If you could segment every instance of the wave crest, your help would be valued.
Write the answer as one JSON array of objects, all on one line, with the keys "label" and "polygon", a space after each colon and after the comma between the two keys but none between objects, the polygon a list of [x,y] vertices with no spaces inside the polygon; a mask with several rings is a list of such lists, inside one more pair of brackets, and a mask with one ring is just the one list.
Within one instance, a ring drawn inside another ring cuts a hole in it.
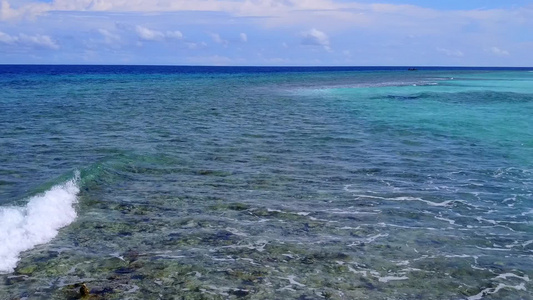
[{"label": "wave crest", "polygon": [[76,172],[75,177],[63,184],[54,186],[49,190],[39,195],[34,196],[30,198],[26,206],[20,207],[13,206],[9,207],[0,207],[0,251],[0,273],[12,272],[16,266],[21,252],[31,249],[36,245],[46,243],[53,239],[58,233],[59,229],[68,225],[74,221],[77,215],[74,205],[77,201],[77,196],[79,192],[79,172]]}]

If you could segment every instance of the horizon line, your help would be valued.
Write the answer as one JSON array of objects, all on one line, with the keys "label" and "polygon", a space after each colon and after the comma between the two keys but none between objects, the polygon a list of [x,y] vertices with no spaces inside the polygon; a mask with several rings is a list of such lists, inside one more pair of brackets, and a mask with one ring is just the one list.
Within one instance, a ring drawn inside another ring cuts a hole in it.
[{"label": "horizon line", "polygon": [[533,66],[471,66],[449,65],[199,65],[177,64],[176,65],[170,64],[89,64],[67,63],[44,63],[40,64],[32,63],[0,63],[0,66],[121,66],[125,67],[129,66],[134,67],[206,67],[212,67],[223,68],[227,67],[254,68],[386,68],[384,67],[393,68],[494,68],[504,68],[529,69],[533,69]]}]

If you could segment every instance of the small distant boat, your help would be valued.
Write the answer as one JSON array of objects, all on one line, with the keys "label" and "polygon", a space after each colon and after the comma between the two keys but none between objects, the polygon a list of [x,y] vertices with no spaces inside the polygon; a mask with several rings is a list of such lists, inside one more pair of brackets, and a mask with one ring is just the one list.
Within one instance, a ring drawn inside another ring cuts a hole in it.
[{"label": "small distant boat", "polygon": [[408,71],[417,71],[417,68],[409,68]]}]

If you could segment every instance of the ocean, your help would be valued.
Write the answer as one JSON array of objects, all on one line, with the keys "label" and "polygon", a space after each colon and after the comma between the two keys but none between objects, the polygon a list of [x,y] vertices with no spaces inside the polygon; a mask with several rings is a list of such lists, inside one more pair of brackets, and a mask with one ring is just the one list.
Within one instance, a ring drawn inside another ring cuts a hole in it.
[{"label": "ocean", "polygon": [[92,299],[533,299],[533,68],[419,68],[415,72],[402,67],[182,67],[160,66],[1,66],[0,71],[0,299],[79,299],[88,290]]}]

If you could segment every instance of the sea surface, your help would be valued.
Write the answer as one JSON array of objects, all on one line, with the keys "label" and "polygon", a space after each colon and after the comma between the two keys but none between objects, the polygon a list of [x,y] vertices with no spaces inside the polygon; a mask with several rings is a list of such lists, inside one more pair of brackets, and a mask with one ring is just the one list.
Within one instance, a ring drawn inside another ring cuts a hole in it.
[{"label": "sea surface", "polygon": [[449,68],[420,68],[413,72],[401,67],[305,68],[102,66],[1,66],[0,71],[0,299],[78,299],[83,282],[91,294],[83,299],[493,299],[533,299],[533,69]]}]

